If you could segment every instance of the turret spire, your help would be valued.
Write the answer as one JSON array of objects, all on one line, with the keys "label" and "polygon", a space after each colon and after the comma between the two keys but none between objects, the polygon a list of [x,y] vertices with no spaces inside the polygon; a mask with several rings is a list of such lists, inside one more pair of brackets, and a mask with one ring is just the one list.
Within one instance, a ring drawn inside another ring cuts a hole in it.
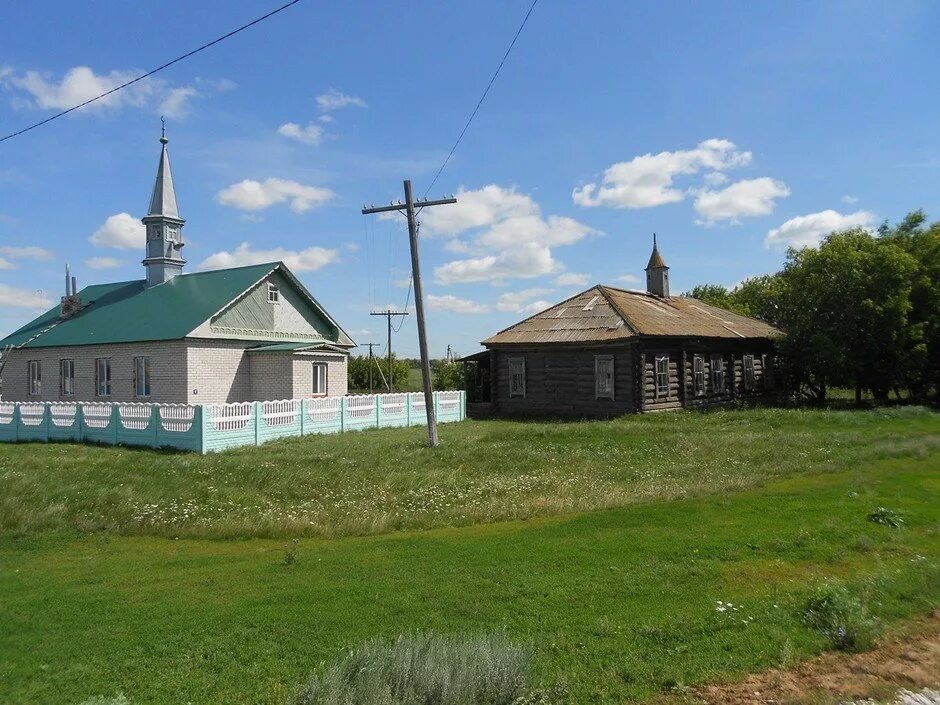
[{"label": "turret spire", "polygon": [[161,116],[161,152],[148,213],[142,220],[146,227],[147,243],[146,258],[142,261],[147,271],[147,286],[163,283],[180,274],[185,263],[181,255],[183,244],[181,229],[185,222],[179,213],[168,153],[165,121]]},{"label": "turret spire", "polygon": [[647,292],[666,298],[670,297],[669,290],[668,272],[669,268],[665,263],[659,252],[655,232],[653,235],[653,250],[646,268],[647,280]]}]

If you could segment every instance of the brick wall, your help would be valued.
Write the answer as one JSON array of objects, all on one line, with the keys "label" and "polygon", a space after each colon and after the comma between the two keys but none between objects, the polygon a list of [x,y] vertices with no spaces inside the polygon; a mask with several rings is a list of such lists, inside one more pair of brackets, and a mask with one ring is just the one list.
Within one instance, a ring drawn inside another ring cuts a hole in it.
[{"label": "brick wall", "polygon": [[246,348],[257,345],[257,342],[245,341],[211,340],[192,339],[187,341],[187,359],[188,381],[186,402],[207,404],[241,402],[255,399],[252,389],[249,357],[245,352]]},{"label": "brick wall", "polygon": [[345,396],[348,390],[347,383],[347,356],[333,356],[310,354],[299,354],[292,357],[293,377],[293,398],[311,397],[313,386],[313,362],[327,362],[327,395],[332,396]]},{"label": "brick wall", "polygon": [[[3,399],[11,401],[97,401],[175,403],[185,402],[187,385],[186,344],[182,341],[161,341],[146,343],[97,345],[22,349],[11,351],[9,360],[3,369]],[[151,396],[143,399],[135,397],[134,380],[134,357],[151,357]],[[112,393],[110,397],[97,397],[95,393],[95,360],[104,357],[111,358]],[[61,395],[60,362],[63,358],[75,361],[75,395],[68,397]],[[29,395],[28,367],[31,360],[40,361],[42,386],[40,395]]]}]

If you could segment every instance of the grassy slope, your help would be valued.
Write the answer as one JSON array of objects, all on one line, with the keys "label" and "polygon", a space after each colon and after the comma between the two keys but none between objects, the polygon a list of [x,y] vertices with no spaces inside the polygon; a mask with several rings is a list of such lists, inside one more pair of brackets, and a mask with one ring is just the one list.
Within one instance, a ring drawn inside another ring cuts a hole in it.
[{"label": "grassy slope", "polygon": [[580,423],[468,422],[442,426],[443,447],[426,449],[424,429],[388,429],[329,437],[294,439],[207,457],[80,445],[3,445],[0,449],[0,531],[20,531],[59,529],[173,537],[338,536],[534,517],[735,490],[797,473],[832,471],[884,457],[922,456],[940,447],[940,416],[924,409],[910,408],[864,412],[804,411],[768,409],[632,416],[606,422]]},{"label": "grassy slope", "polygon": [[[56,532],[0,536],[0,702],[76,703],[89,696],[123,690],[133,703],[280,703],[315,663],[351,643],[412,628],[474,631],[506,624],[512,634],[533,641],[542,677],[568,681],[575,702],[619,702],[622,697],[644,698],[670,687],[753,670],[803,656],[822,647],[820,639],[800,625],[794,607],[808,583],[825,576],[841,577],[868,591],[879,615],[892,620],[926,610],[938,600],[938,454],[923,452],[921,458],[869,460],[838,472],[795,477],[717,497],[640,504],[627,508],[566,517],[360,538],[300,540],[295,565],[282,565],[285,540],[256,539],[229,542]],[[880,504],[904,513],[907,528],[895,531],[866,521],[867,512]],[[741,604],[740,612],[716,613],[715,600]]]}]

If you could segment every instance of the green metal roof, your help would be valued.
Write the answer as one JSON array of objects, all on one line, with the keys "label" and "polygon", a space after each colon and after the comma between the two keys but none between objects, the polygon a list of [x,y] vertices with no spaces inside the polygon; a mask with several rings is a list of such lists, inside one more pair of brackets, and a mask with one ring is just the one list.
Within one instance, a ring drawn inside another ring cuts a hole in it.
[{"label": "green metal roof", "polygon": [[344,348],[334,344],[322,342],[311,343],[309,342],[285,342],[287,343],[268,344],[250,348],[245,352],[253,353],[303,352],[304,351],[327,350],[348,353]]},{"label": "green metal roof", "polygon": [[146,289],[142,280],[87,286],[78,293],[86,307],[71,318],[59,321],[60,306],[56,306],[0,341],[0,349],[10,345],[27,348],[118,343],[181,339],[275,269],[284,265],[276,262],[242,267],[180,275],[164,283]]}]

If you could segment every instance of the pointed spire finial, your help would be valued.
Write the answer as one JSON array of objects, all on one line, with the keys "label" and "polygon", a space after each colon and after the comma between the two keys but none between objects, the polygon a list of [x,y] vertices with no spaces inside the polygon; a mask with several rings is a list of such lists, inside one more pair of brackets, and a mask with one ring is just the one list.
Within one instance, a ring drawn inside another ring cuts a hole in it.
[{"label": "pointed spire finial", "polygon": [[164,116],[161,115],[160,120],[161,118],[161,135],[160,142],[165,145],[168,143],[168,139],[166,136],[166,125]]},{"label": "pointed spire finial", "polygon": [[653,234],[653,243],[655,249],[657,246],[657,237],[655,231]]}]

